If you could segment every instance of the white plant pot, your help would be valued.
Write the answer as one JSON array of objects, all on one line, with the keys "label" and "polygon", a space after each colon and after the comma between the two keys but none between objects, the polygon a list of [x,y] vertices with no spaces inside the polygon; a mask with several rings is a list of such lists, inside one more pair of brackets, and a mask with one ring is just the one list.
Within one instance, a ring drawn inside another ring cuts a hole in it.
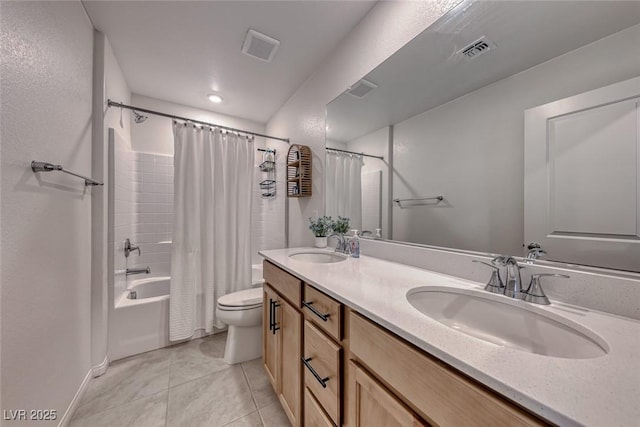
[{"label": "white plant pot", "polygon": [[315,237],[315,241],[314,246],[318,248],[326,248],[327,246],[327,238],[326,236],[324,237]]}]

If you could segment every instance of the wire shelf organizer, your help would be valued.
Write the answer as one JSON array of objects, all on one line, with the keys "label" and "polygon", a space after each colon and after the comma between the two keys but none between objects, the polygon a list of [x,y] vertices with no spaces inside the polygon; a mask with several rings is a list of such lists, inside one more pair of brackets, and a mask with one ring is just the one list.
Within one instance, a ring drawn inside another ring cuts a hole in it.
[{"label": "wire shelf organizer", "polygon": [[263,180],[259,184],[262,198],[274,198],[276,195],[276,164],[275,162],[276,150],[268,148],[266,149],[259,149],[257,150],[263,152],[263,160],[259,167],[260,171],[266,174]]}]

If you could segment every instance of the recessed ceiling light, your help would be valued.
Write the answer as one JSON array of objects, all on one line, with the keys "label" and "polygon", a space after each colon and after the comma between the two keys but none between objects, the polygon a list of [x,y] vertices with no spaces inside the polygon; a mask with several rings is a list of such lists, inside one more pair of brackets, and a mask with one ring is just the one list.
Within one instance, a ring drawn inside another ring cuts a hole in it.
[{"label": "recessed ceiling light", "polygon": [[218,94],[216,94],[210,93],[212,94],[208,94],[207,96],[210,101],[214,103],[219,103],[223,102],[223,97]]}]

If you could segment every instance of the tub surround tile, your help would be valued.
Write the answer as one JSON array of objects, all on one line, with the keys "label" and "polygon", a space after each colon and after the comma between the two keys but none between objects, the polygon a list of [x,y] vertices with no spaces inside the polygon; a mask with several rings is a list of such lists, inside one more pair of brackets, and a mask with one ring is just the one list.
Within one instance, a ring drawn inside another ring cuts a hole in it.
[{"label": "tub surround tile", "polygon": [[162,349],[125,359],[112,363],[104,375],[93,380],[89,386],[74,417],[80,418],[128,403],[135,400],[153,395],[168,388],[169,380],[170,353],[166,350]]},{"label": "tub surround tile", "polygon": [[167,396],[168,392],[166,390],[154,395],[136,400],[130,403],[126,404],[101,412],[81,418],[75,417],[71,420],[69,427],[110,427],[114,426],[125,427],[164,427],[166,423]]},{"label": "tub surround tile", "polygon": [[223,361],[227,333],[221,333],[208,337],[190,341],[175,348],[171,355],[171,361],[169,385],[171,387],[217,372],[231,368],[232,367]]},{"label": "tub surround tile", "polygon": [[173,387],[169,391],[167,418],[167,427],[183,426],[187,427],[208,426],[224,426],[229,423],[252,413],[257,409],[253,401],[250,389],[240,366],[232,366],[231,368]]},{"label": "tub surround tile", "polygon": [[256,406],[260,409],[279,401],[273,389],[264,370],[262,358],[259,358],[252,361],[242,363],[242,367],[246,376],[248,382],[255,400]]}]

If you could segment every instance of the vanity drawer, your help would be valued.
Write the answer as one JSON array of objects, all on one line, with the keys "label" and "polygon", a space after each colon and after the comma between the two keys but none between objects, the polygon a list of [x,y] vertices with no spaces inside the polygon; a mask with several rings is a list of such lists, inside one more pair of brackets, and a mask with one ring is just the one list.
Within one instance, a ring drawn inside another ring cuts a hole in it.
[{"label": "vanity drawer", "polygon": [[311,393],[308,388],[305,388],[304,397],[304,427],[334,427],[332,421],[328,418],[323,409]]},{"label": "vanity drawer", "polygon": [[533,416],[459,373],[364,318],[353,312],[349,314],[349,327],[350,351],[378,378],[405,400],[411,408],[432,424],[443,426],[540,426],[546,424]]},{"label": "vanity drawer", "polygon": [[266,283],[267,283],[297,308],[300,308],[302,280],[299,279],[267,261],[263,261],[263,277]]},{"label": "vanity drawer", "polygon": [[304,349],[303,354],[304,368],[304,384],[313,394],[328,415],[336,425],[340,425],[341,374],[340,364],[341,360],[341,347],[335,344],[332,339],[327,336],[311,322],[305,320],[304,331]]},{"label": "vanity drawer", "polygon": [[341,329],[342,317],[342,305],[338,302],[307,284],[305,284],[302,305],[305,318],[312,321],[328,334],[339,341],[342,339]]}]

